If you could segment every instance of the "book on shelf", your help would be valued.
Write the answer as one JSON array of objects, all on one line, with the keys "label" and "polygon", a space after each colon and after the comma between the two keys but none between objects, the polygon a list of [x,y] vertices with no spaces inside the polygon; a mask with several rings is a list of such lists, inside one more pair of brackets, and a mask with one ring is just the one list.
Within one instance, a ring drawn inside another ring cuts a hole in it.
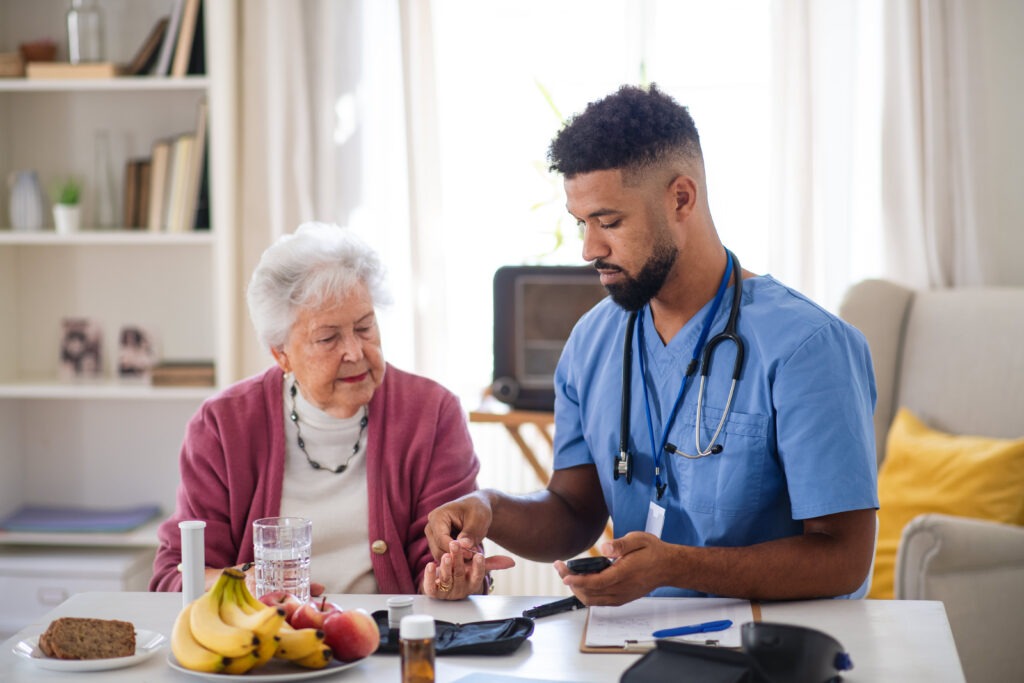
[{"label": "book on shelf", "polygon": [[193,143],[190,152],[189,164],[182,201],[181,218],[181,230],[190,231],[196,227],[196,219],[201,189],[200,185],[204,181],[203,174],[206,150],[208,107],[205,99],[200,101],[197,107],[196,125],[193,135]]},{"label": "book on shelf", "polygon": [[170,159],[171,143],[170,139],[159,139],[152,144],[151,154],[150,187],[147,225],[149,232],[160,232],[163,228],[164,206],[166,191],[167,180],[169,173],[168,168]]},{"label": "book on shelf", "polygon": [[180,360],[178,361],[164,361],[157,364],[150,371],[151,383],[155,386],[215,386],[215,367],[213,361],[200,361]]},{"label": "book on shelf", "polygon": [[139,527],[161,513],[160,506],[153,504],[111,508],[98,508],[73,506],[25,505],[19,508],[0,522],[0,529],[11,532],[57,532],[88,533],[105,532],[109,533],[130,531]]},{"label": "book on shelf", "polygon": [[197,27],[200,20],[200,0],[185,0],[185,5],[175,47],[170,73],[171,77],[182,77],[187,74]]},{"label": "book on shelf", "polygon": [[163,38],[158,56],[152,71],[153,76],[169,76],[174,51],[183,17],[185,6],[185,0],[173,0],[167,29]]},{"label": "book on shelf", "polygon": [[149,174],[151,163],[149,157],[129,159],[125,164],[123,214],[123,226],[128,229],[139,229],[146,226],[148,220]]},{"label": "book on shelf", "polygon": [[203,156],[199,186],[199,191],[193,228],[195,230],[209,230],[211,223],[210,218],[209,195],[209,181],[208,177],[209,161],[209,156],[206,152]]},{"label": "book on shelf", "polygon": [[126,228],[133,226],[138,214],[138,160],[134,159],[128,159],[125,164],[123,187],[123,207],[122,226]]},{"label": "book on shelf", "polygon": [[73,64],[64,62],[29,62],[26,67],[26,78],[31,79],[95,79],[112,78],[121,74],[123,67],[111,62],[101,62]]},{"label": "book on shelf", "polygon": [[170,16],[164,16],[157,21],[125,69],[125,73],[129,75],[140,75],[150,73],[159,55],[159,49],[166,34],[170,20]]},{"label": "book on shelf", "polygon": [[205,15],[204,1],[200,0],[197,20],[192,45],[191,53],[188,64],[187,73],[191,75],[206,75],[205,52],[205,23],[204,19]]},{"label": "book on shelf", "polygon": [[164,229],[168,232],[179,233],[191,230],[191,216],[186,226],[186,218],[184,214],[187,190],[186,185],[191,166],[191,158],[195,141],[195,133],[183,133],[174,138],[169,165],[169,179],[168,192],[166,199]]},{"label": "book on shelf", "polygon": [[135,221],[130,227],[142,230],[148,228],[148,217],[150,193],[151,158],[140,159],[137,183],[138,201],[137,210],[135,216]]}]

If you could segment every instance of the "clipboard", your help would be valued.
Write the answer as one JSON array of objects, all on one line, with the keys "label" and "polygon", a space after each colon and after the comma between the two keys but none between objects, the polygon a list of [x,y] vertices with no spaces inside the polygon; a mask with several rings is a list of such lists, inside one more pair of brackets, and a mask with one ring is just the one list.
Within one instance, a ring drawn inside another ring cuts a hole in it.
[{"label": "clipboard", "polygon": [[[728,644],[719,646],[738,649],[740,626],[748,621],[761,622],[761,604],[752,601],[727,598],[693,598],[645,597],[618,607],[589,607],[580,642],[580,651],[586,653],[616,653],[631,654],[647,652],[655,647],[655,640],[650,634],[656,629],[726,618],[733,620],[733,626],[725,632],[726,638],[718,637],[713,633],[682,637],[680,641],[701,644],[719,644],[708,642],[726,640]],[[621,644],[611,644],[613,640],[621,640]]]}]

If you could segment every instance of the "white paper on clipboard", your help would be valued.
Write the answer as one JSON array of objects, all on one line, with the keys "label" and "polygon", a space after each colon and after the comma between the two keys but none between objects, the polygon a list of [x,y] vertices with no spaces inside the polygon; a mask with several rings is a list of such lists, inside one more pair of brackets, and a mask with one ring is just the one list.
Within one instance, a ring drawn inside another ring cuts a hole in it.
[{"label": "white paper on clipboard", "polygon": [[595,606],[588,609],[585,641],[585,647],[633,647],[647,643],[653,646],[654,638],[651,634],[657,630],[726,619],[733,621],[732,626],[723,631],[687,635],[674,638],[682,641],[702,643],[712,640],[722,647],[741,647],[741,624],[755,620],[750,600],[726,598],[669,598],[645,597],[620,606],[609,607]]}]

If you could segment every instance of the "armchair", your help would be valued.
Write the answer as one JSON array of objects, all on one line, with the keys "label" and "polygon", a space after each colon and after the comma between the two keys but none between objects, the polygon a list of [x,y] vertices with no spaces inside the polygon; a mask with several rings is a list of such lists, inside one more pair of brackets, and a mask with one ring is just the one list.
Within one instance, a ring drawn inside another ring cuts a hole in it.
[{"label": "armchair", "polygon": [[[840,316],[864,332],[872,352],[878,392],[874,421],[879,465],[886,455],[886,438],[898,408],[907,407],[933,428],[956,435],[977,435],[1010,439],[1024,437],[1024,288],[973,288],[917,292],[888,281],[868,280],[851,287],[840,307]],[[942,514],[923,514],[904,527],[896,557],[895,598],[943,601],[968,682],[1019,680],[1021,635],[1024,631],[1024,527]]]}]

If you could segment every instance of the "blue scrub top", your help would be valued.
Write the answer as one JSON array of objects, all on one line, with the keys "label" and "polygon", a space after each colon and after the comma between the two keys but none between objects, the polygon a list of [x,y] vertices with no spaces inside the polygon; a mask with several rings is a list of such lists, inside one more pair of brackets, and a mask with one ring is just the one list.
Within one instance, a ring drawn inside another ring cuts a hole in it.
[{"label": "blue scrub top", "polygon": [[[661,538],[669,543],[699,546],[744,546],[802,533],[802,520],[840,512],[878,507],[873,421],[876,392],[869,348],[861,332],[768,275],[744,280],[738,333],[745,343],[744,363],[726,422],[717,440],[723,452],[695,460],[668,453],[661,454],[662,480],[668,487],[659,503],[667,509]],[[655,500],[654,468],[638,360],[640,335],[634,334],[629,450],[633,455],[633,484],[612,477],[619,444],[623,342],[628,314],[608,298],[581,317],[568,340],[555,373],[555,469],[595,464],[617,537],[645,529],[650,502]],[[647,388],[655,440],[658,447],[710,302],[666,345],[658,338],[649,310],[643,315]],[[706,449],[725,408],[735,360],[735,345],[727,341],[717,346],[705,387],[700,446]],[[668,433],[668,441],[690,455],[695,453],[696,408],[700,370],[688,384],[679,412]],[[730,286],[710,328],[709,339],[725,328],[732,302]],[[653,595],[704,595],[693,591],[661,587]],[[866,593],[867,581],[852,597]]]}]

